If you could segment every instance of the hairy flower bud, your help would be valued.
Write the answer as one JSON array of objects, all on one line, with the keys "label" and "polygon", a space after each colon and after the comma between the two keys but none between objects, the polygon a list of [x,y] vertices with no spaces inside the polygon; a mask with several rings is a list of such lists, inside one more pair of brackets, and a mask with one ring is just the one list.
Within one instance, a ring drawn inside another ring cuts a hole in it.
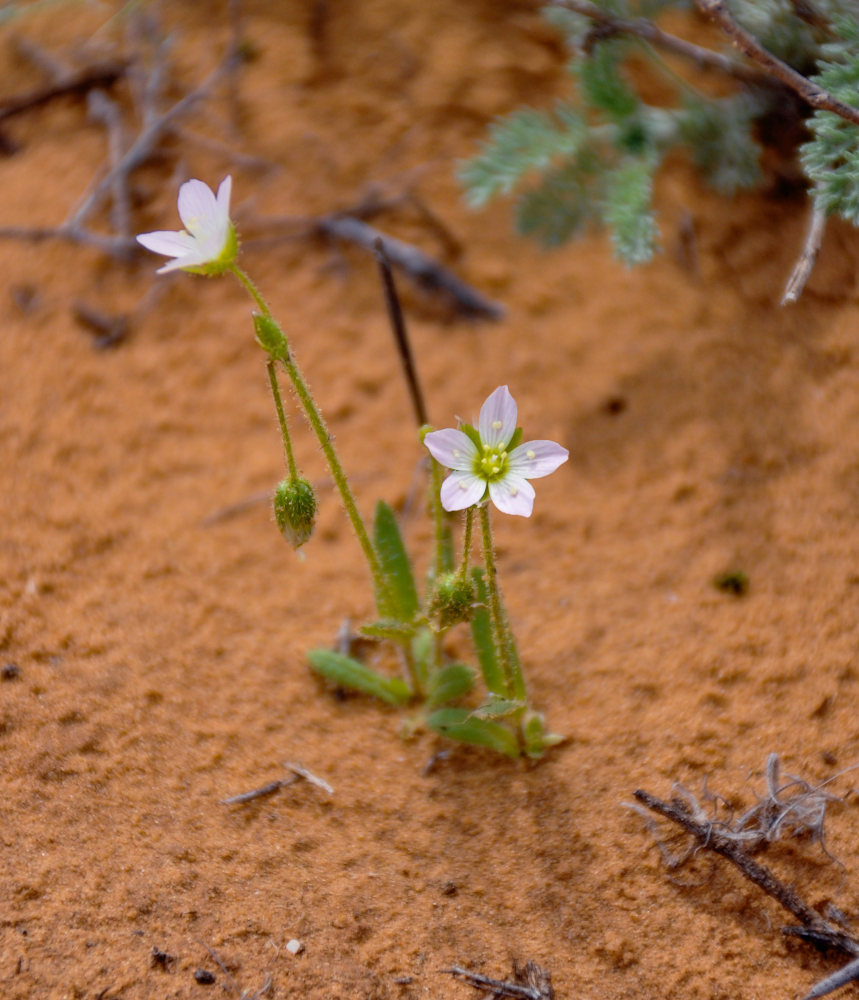
[{"label": "hairy flower bud", "polygon": [[459,573],[449,573],[440,577],[436,582],[430,606],[430,614],[440,629],[446,629],[470,619],[477,596],[473,580],[469,577],[463,578]]},{"label": "hairy flower bud", "polygon": [[298,549],[310,539],[314,528],[317,505],[316,496],[312,486],[305,478],[283,480],[276,488],[273,500],[275,519],[281,533],[294,549]]},{"label": "hairy flower bud", "polygon": [[253,317],[255,337],[258,344],[273,358],[285,358],[288,350],[286,338],[281,328],[274,318],[268,315],[254,312]]}]

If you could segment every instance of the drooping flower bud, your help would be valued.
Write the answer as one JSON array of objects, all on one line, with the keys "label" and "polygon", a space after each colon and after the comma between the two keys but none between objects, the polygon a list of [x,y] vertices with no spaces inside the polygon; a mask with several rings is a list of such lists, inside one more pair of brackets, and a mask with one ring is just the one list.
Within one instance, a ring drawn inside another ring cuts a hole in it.
[{"label": "drooping flower bud", "polygon": [[255,337],[258,344],[273,358],[285,358],[288,350],[286,338],[281,328],[275,319],[269,315],[255,312],[253,318]]},{"label": "drooping flower bud", "polygon": [[308,541],[314,529],[317,504],[315,492],[312,486],[305,478],[284,479],[276,488],[273,500],[273,505],[276,523],[284,537],[294,549],[298,549]]},{"label": "drooping flower bud", "polygon": [[463,577],[458,573],[449,573],[440,577],[436,582],[430,605],[430,614],[440,629],[444,630],[462,622],[470,620],[477,597],[475,586],[471,577]]}]

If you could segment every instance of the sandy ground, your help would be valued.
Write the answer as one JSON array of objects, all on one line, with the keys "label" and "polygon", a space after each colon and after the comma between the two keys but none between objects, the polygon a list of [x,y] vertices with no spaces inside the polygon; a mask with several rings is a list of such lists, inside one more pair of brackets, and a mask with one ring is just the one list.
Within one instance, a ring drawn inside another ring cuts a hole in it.
[{"label": "sandy ground", "polygon": [[[400,738],[405,716],[361,698],[337,701],[307,670],[305,650],[332,643],[344,617],[359,622],[373,613],[366,570],[306,428],[295,426],[300,462],[323,500],[318,529],[302,563],[277,535],[265,497],[282,474],[281,450],[245,297],[231,280],[156,279],[151,255],[127,265],[61,241],[0,243],[0,668],[0,993],[6,998],[193,998],[218,995],[321,998],[469,998],[474,990],[442,971],[455,964],[502,980],[527,959],[549,970],[558,998],[705,1000],[797,998],[839,962],[779,933],[787,915],[719,861],[670,877],[641,818],[624,806],[639,787],[667,798],[675,781],[700,794],[704,783],[741,809],[762,793],[767,754],[815,784],[858,761],[857,680],[859,350],[855,232],[833,223],[805,298],[791,310],[776,305],[804,235],[805,202],[771,192],[726,203],[704,190],[680,159],[663,174],[658,195],[665,250],[651,267],[626,271],[597,235],[551,254],[513,236],[507,209],[468,213],[454,177],[456,161],[473,153],[489,118],[526,102],[547,104],[565,88],[562,54],[529,3],[366,1],[244,4],[252,60],[239,73],[236,104],[220,89],[187,125],[269,168],[179,138],[133,178],[137,228],[174,228],[176,186],[187,175],[215,182],[232,172],[239,228],[265,216],[308,216],[353,207],[376,185],[388,196],[414,191],[436,222],[403,201],[373,222],[424,249],[508,310],[502,322],[467,323],[407,285],[403,291],[432,418],[439,427],[472,415],[495,385],[509,383],[528,433],[564,442],[572,459],[540,484],[533,518],[496,518],[500,569],[535,702],[568,741],[536,765],[508,761],[425,734]],[[362,251],[296,238],[263,245],[247,239],[243,261],[290,332],[368,514],[379,497],[402,509],[415,485],[420,455],[372,261]],[[7,225],[58,225],[106,163],[105,137],[78,99],[63,99],[4,124],[19,150],[1,160],[0,221]],[[831,806],[826,832],[835,863],[811,842],[774,844],[765,860],[812,903],[859,915],[856,796]],[[8,25],[0,52],[2,98],[28,91],[44,80],[10,45],[15,32],[59,53],[121,35],[98,8],[72,6]],[[168,4],[172,60],[186,88],[215,66],[229,30],[222,4]],[[128,337],[105,351],[73,316],[78,301],[105,312],[133,311]],[[221,800],[287,776],[294,760],[332,785],[332,794],[303,781],[243,807]],[[745,597],[718,592],[712,578],[734,568],[749,575]],[[428,536],[421,518],[405,515],[403,528],[417,553]],[[842,796],[852,787],[848,774],[827,787]]]}]

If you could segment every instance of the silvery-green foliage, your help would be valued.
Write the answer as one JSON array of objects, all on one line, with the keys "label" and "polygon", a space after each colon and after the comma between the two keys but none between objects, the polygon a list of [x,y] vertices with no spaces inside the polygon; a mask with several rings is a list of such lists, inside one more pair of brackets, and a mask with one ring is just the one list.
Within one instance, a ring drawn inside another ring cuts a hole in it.
[{"label": "silvery-green foliage", "polygon": [[[648,261],[659,246],[658,220],[651,201],[655,176],[669,151],[683,149],[710,186],[727,197],[762,183],[760,124],[772,111],[784,110],[784,92],[777,88],[738,84],[729,96],[711,97],[667,68],[660,53],[636,37],[607,33],[582,15],[551,5],[542,12],[563,37],[570,52],[571,94],[549,111],[523,108],[495,121],[478,155],[461,166],[460,177],[472,206],[482,206],[498,196],[513,195],[517,230],[549,247],[560,245],[594,224],[607,227],[616,256],[630,264]],[[820,0],[807,9],[789,0],[735,0],[731,13],[771,51],[844,100],[859,108],[859,21],[847,15],[847,0]],[[801,160],[818,207],[859,223],[859,130],[830,112],[816,112],[808,122],[813,137],[801,150]],[[596,6],[620,19],[650,18],[667,7],[685,8],[684,0],[596,0]],[[675,92],[661,107],[647,102],[629,69],[630,56],[645,61]]]}]

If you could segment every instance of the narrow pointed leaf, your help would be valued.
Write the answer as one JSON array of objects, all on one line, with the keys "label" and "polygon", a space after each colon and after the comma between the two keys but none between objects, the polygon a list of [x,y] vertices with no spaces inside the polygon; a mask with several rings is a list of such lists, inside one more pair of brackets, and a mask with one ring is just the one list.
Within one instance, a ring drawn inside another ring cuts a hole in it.
[{"label": "narrow pointed leaf", "polygon": [[519,757],[519,748],[515,735],[500,723],[474,718],[467,708],[441,708],[427,718],[428,727],[449,738],[484,747],[512,758]]},{"label": "narrow pointed leaf", "polygon": [[428,687],[428,694],[426,703],[428,709],[436,709],[465,695],[472,689],[476,673],[464,663],[452,663],[442,668],[430,677]]},{"label": "narrow pointed leaf", "polygon": [[411,693],[408,687],[402,679],[377,673],[355,659],[333,651],[324,649],[315,649],[307,654],[312,667],[316,672],[339,686],[373,696],[392,705],[402,705],[410,699]]},{"label": "narrow pointed leaf", "polygon": [[485,703],[472,712],[472,717],[480,719],[498,719],[505,718],[512,715],[526,707],[525,702],[509,699],[493,697]]},{"label": "narrow pointed leaf", "polygon": [[395,515],[390,506],[380,501],[376,507],[374,523],[374,542],[391,594],[394,605],[389,611],[390,615],[404,622],[410,621],[417,614],[419,603],[411,564],[402,539]]},{"label": "narrow pointed leaf", "polygon": [[415,634],[414,626],[397,621],[386,620],[364,624],[359,630],[361,634],[373,638],[389,640],[401,643],[408,643]]}]

